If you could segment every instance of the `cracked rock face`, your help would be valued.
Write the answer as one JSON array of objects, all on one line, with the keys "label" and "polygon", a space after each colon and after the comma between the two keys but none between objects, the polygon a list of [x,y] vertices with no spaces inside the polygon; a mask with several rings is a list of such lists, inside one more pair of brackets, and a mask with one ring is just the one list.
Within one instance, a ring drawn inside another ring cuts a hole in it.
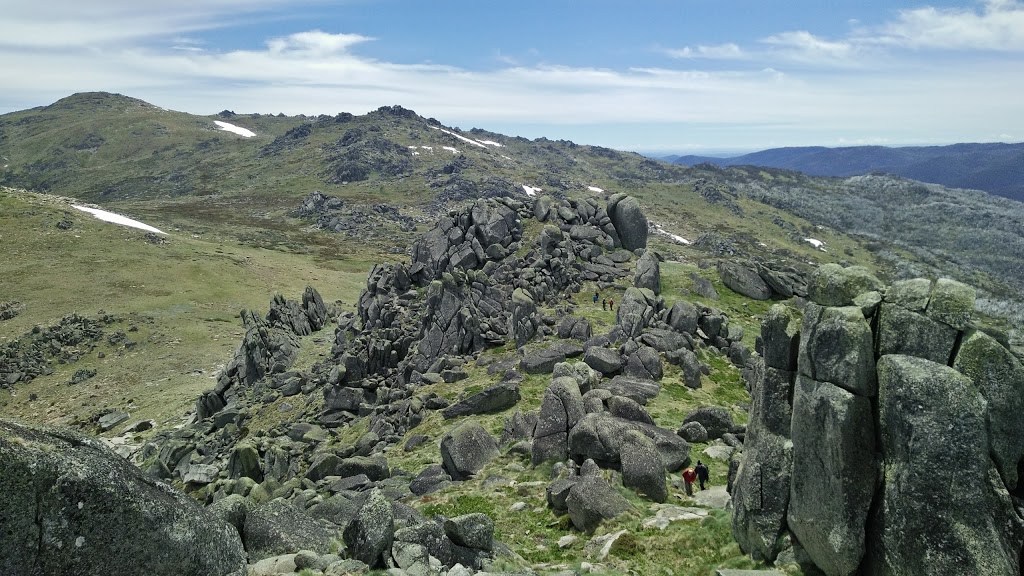
[{"label": "cracked rock face", "polygon": [[21,425],[0,419],[0,492],[6,496],[0,517],[0,573],[16,575],[50,574],[105,575],[113,572],[156,575],[204,574],[224,575],[245,569],[245,552],[236,529],[210,515],[187,496],[153,480],[95,440],[69,430]]}]

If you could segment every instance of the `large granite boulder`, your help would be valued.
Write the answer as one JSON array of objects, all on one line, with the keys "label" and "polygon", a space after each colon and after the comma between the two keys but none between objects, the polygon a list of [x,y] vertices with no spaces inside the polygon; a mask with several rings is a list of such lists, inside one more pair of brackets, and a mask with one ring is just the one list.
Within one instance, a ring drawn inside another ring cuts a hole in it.
[{"label": "large granite boulder", "polygon": [[590,534],[595,530],[602,520],[613,518],[631,508],[629,502],[601,477],[593,476],[586,476],[581,478],[571,486],[566,502],[570,518],[574,526],[579,530]]},{"label": "large granite boulder", "polygon": [[874,395],[876,386],[875,367],[872,332],[858,307],[824,307],[809,303],[804,312],[804,319],[800,337],[799,354],[799,372],[816,381],[832,383],[853,393],[869,397]]},{"label": "large granite boulder", "polygon": [[972,380],[988,404],[988,423],[993,459],[1008,489],[1015,490],[1021,485],[1019,463],[1024,461],[1024,419],[1024,367],[1014,355],[993,338],[979,331],[975,331],[968,334],[963,340],[953,367]]},{"label": "large granite boulder", "polygon": [[637,402],[642,405],[646,405],[648,401],[656,397],[660,392],[661,387],[656,381],[647,379],[629,377],[624,375],[614,376],[611,381],[598,383],[597,388],[609,390],[613,395],[623,396],[627,397]]},{"label": "large granite boulder", "polygon": [[623,451],[631,448],[626,439],[626,432],[630,430],[638,431],[654,442],[662,463],[667,470],[674,471],[680,469],[688,459],[690,447],[688,443],[671,431],[640,422],[619,418],[606,413],[587,413],[571,431],[568,438],[569,455],[576,460],[581,461],[589,458],[606,467],[619,468]]},{"label": "large granite boulder", "polygon": [[607,212],[615,231],[620,239],[622,247],[631,251],[641,248],[646,248],[648,235],[648,223],[638,200],[634,197],[616,194],[612,198],[607,205]]},{"label": "large granite boulder", "polygon": [[608,348],[593,346],[588,348],[584,357],[584,361],[592,368],[606,375],[612,375],[621,371],[624,364],[623,360],[618,351]]},{"label": "large granite boulder", "polygon": [[769,310],[762,322],[761,329],[762,355],[766,366],[791,372],[796,370],[800,336],[800,324],[794,316],[789,307],[781,304],[775,304]]},{"label": "large granite boulder", "polygon": [[883,290],[884,284],[867,269],[859,266],[853,266],[845,268],[837,264],[830,263],[821,266],[812,273],[808,285],[808,297],[814,302],[823,306],[849,306],[854,304],[854,298],[863,293]]},{"label": "large granite boulder", "polygon": [[656,295],[661,293],[660,263],[657,254],[648,249],[638,260],[636,266],[634,280],[634,286],[650,290]]},{"label": "large granite boulder", "polygon": [[444,409],[441,413],[445,419],[450,419],[463,416],[503,411],[514,406],[520,399],[519,384],[512,382],[499,382]]},{"label": "large granite boulder", "polygon": [[531,459],[534,464],[549,461],[561,461],[565,459],[567,452],[568,433],[584,415],[584,406],[578,383],[573,377],[560,377],[554,379],[545,391],[542,400],[540,412],[534,432]]},{"label": "large granite boulder", "polygon": [[734,425],[732,418],[727,409],[720,406],[702,406],[691,411],[684,419],[683,423],[696,422],[701,423],[707,432],[709,439],[717,439],[722,437],[726,433],[731,431]]},{"label": "large granite boulder", "polygon": [[329,553],[331,546],[331,540],[338,536],[338,530],[336,526],[313,518],[291,502],[278,498],[255,507],[246,514],[243,536],[250,561],[255,561],[299,550],[310,550],[323,554]]},{"label": "large granite boulder", "polygon": [[997,491],[991,479],[995,474],[989,457],[991,450],[986,423],[986,403],[969,378],[944,365],[909,356],[888,355],[878,361],[878,423],[883,460],[881,501],[876,505],[868,569],[873,573],[892,574],[912,570],[922,574],[955,574],[1002,575],[1018,573],[1023,531],[1005,490]]},{"label": "large granite boulder", "polygon": [[698,326],[699,313],[695,305],[686,301],[676,301],[669,311],[667,322],[672,329],[678,332],[686,334],[695,334]]},{"label": "large granite boulder", "polygon": [[440,450],[444,468],[453,480],[463,480],[478,472],[489,462],[499,455],[497,444],[494,438],[477,422],[469,420],[444,435],[440,442]]},{"label": "large granite boulder", "polygon": [[655,444],[644,434],[637,430],[627,430],[624,437],[623,448],[620,454],[623,486],[633,488],[653,501],[663,503],[667,500],[668,494],[664,467]]},{"label": "large granite boulder", "polygon": [[383,567],[394,540],[394,524],[395,516],[393,506],[380,490],[373,490],[354,518],[344,531],[344,540],[350,557],[360,561],[371,567]]},{"label": "large granite boulder", "polygon": [[786,525],[786,513],[790,498],[790,488],[792,473],[792,442],[787,438],[766,432],[755,439],[748,439],[732,487],[732,500],[733,504],[732,525],[733,535],[742,550],[758,560],[773,561],[783,547],[782,535]]},{"label": "large granite boulder", "polygon": [[788,511],[788,526],[815,564],[827,574],[854,575],[862,562],[865,552],[866,522],[874,494],[877,474],[874,447],[874,425],[870,398],[856,395],[830,383],[820,382],[802,376],[797,379],[792,418],[793,463],[791,492]]},{"label": "large granite boulder", "polygon": [[162,483],[149,479],[138,469],[96,440],[71,430],[22,424],[0,419],[0,492],[5,496],[0,515],[0,574],[21,575],[51,574],[108,575],[113,571],[129,574],[163,575],[198,574],[224,575],[244,572],[246,557],[237,529],[200,508],[192,499]]},{"label": "large granite boulder", "polygon": [[878,315],[878,355],[892,354],[907,355],[925,358],[937,363],[946,364],[949,360],[957,339],[957,330],[947,325],[931,319],[924,315],[907,309],[897,304],[882,303]]},{"label": "large granite boulder", "polygon": [[636,338],[652,321],[656,312],[655,304],[657,297],[649,290],[632,287],[626,290],[616,309],[616,325],[620,327],[625,338]]},{"label": "large granite boulder", "polygon": [[760,276],[756,269],[734,262],[722,261],[717,266],[718,274],[726,286],[737,293],[756,300],[767,300],[771,298],[772,291]]}]

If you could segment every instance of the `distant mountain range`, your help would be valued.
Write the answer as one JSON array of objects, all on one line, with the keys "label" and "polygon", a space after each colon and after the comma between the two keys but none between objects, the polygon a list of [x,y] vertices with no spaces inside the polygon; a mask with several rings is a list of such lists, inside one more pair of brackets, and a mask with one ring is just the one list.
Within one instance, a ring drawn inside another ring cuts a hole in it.
[{"label": "distant mountain range", "polygon": [[837,148],[817,147],[791,147],[771,149],[729,158],[688,155],[664,157],[665,161],[688,166],[709,163],[721,166],[753,165],[796,170],[810,175],[842,177],[873,173],[889,173],[925,182],[941,184],[948,187],[980,190],[1024,202],[1024,143],[963,143],[945,146],[907,147],[862,146]]}]

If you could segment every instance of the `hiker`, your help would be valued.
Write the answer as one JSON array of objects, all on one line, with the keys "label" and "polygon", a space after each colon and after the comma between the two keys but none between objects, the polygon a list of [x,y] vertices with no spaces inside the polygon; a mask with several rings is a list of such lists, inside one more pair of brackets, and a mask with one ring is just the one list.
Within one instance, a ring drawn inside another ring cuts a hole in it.
[{"label": "hiker", "polygon": [[682,477],[684,481],[685,485],[685,491],[688,497],[693,495],[693,482],[697,479],[697,475],[693,468],[686,468],[682,473]]},{"label": "hiker", "polygon": [[595,291],[594,295],[593,296],[593,304],[594,302],[595,306],[600,298],[599,296],[599,292]]},{"label": "hiker", "polygon": [[607,299],[603,299],[602,302],[602,309],[605,311],[607,311],[608,307],[608,303]]},{"label": "hiker", "polygon": [[610,311],[614,311],[614,303],[613,299],[608,299],[609,309]]},{"label": "hiker", "polygon": [[702,461],[698,460],[697,465],[695,468],[695,472],[697,476],[699,482],[700,490],[705,490],[706,488],[705,484],[709,482],[709,469]]}]

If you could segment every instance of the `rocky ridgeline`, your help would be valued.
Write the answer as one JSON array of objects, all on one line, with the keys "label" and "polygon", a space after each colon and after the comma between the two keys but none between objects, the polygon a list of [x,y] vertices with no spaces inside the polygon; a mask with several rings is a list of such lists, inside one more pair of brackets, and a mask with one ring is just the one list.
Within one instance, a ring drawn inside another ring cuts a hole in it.
[{"label": "rocky ridgeline", "polygon": [[349,236],[364,238],[377,235],[382,229],[395,228],[408,233],[416,228],[415,220],[410,216],[402,214],[397,207],[383,203],[370,206],[358,205],[350,205],[340,198],[326,195],[317,191],[309,194],[294,213],[295,216],[314,222],[317,228],[332,232],[343,233]]},{"label": "rocky ridgeline", "polygon": [[103,336],[103,328],[118,321],[114,316],[104,315],[95,320],[75,314],[71,314],[61,319],[57,324],[45,327],[37,326],[23,337],[0,346],[0,389],[12,387],[19,382],[28,382],[41,375],[48,375],[53,373],[52,363],[67,363],[74,362],[94,349]]},{"label": "rocky ridgeline", "polygon": [[1024,536],[1021,473],[1024,468],[1024,367],[1002,342],[971,325],[975,294],[972,288],[947,279],[898,281],[887,288],[863,269],[825,265],[814,273],[808,285],[810,299],[800,323],[783,305],[773,307],[761,326],[762,359],[750,374],[752,401],[744,451],[735,457],[730,472],[734,506],[733,532],[743,551],[768,562],[801,562],[806,572],[834,576],[860,574],[1019,574]]},{"label": "rocky ridgeline", "polygon": [[[511,198],[482,199],[441,219],[435,228],[415,242],[410,264],[378,264],[370,273],[356,312],[338,316],[330,355],[307,371],[293,370],[302,338],[327,327],[329,312],[316,290],[308,287],[300,302],[276,296],[266,316],[242,312],[245,337],[215,386],[197,399],[194,420],[180,429],[158,431],[135,456],[148,476],[181,484],[207,505],[206,511],[234,526],[251,566],[267,573],[286,573],[309,567],[331,575],[377,567],[420,573],[464,574],[487,567],[497,556],[515,556],[493,538],[493,523],[489,517],[427,518],[402,502],[472,477],[501,453],[521,454],[535,464],[555,461],[556,478],[546,491],[553,511],[567,511],[577,529],[587,532],[629,507],[611,484],[618,481],[659,503],[667,499],[666,472],[678,470],[689,460],[689,442],[720,438],[737,446],[744,436],[724,409],[700,408],[671,430],[658,425],[643,406],[660,393],[664,359],[681,367],[686,387],[699,388],[703,371],[695,351],[708,346],[751,371],[751,352],[741,343],[742,333],[719,311],[682,301],[668,305],[660,295],[660,257],[646,249],[646,219],[634,199],[617,194],[606,200],[561,201],[543,197],[530,204]],[[410,433],[434,409],[451,418],[512,409],[518,404],[523,373],[552,375],[538,412],[513,412],[501,438],[494,438],[471,417],[438,439]],[[588,321],[573,316],[565,301],[588,280],[610,287],[634,276],[618,303],[615,327],[607,334],[594,335]],[[417,393],[421,385],[466,378],[465,368],[483,349],[514,342],[520,351],[488,365],[498,384],[453,403],[433,394]],[[436,441],[439,463],[414,472],[392,469],[385,454],[405,439],[405,450]],[[283,423],[255,434],[248,430],[260,405],[278,401]],[[336,429],[363,422],[368,430],[351,445],[336,442]],[[541,315],[541,306],[553,306],[564,316],[560,323]],[[522,221],[538,219],[528,238]]]}]

